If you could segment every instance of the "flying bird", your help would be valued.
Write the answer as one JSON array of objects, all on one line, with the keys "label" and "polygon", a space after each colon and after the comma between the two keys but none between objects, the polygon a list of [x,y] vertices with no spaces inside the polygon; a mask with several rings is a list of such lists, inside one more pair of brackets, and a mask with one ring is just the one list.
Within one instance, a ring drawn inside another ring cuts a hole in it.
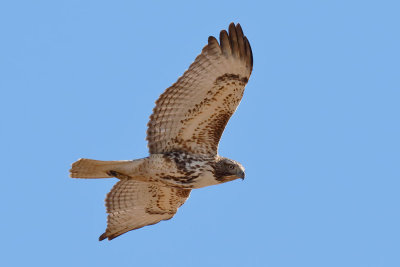
[{"label": "flying bird", "polygon": [[141,159],[120,161],[103,161],[88,159],[80,159],[72,164],[70,171],[70,178],[108,178],[115,177],[119,179],[105,199],[108,216],[106,231],[99,237],[100,241],[107,238],[111,240],[129,231],[170,219],[174,216],[180,206],[187,200],[192,189],[219,184],[245,177],[244,167],[238,162],[218,155],[218,146],[221,136],[228,121],[237,108],[242,98],[244,90],[252,71],[253,61],[252,51],[248,40],[244,35],[240,24],[230,23],[228,32],[222,29],[219,38],[219,44],[215,37],[208,37],[208,43],[183,75],[159,97],[148,124],[147,136],[149,156]]}]

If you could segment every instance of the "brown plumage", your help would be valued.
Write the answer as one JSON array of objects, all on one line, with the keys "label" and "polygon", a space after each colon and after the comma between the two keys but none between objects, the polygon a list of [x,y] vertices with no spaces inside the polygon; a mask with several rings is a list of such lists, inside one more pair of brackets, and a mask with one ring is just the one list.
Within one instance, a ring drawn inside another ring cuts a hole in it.
[{"label": "brown plumage", "polygon": [[252,72],[253,58],[250,45],[239,24],[235,26],[232,22],[229,26],[229,34],[224,30],[220,32],[220,44],[212,35],[208,39],[208,43],[183,75],[159,97],[148,124],[147,137],[150,156],[142,159],[123,161],[104,161],[81,159],[72,164],[70,176],[74,178],[102,178],[115,177],[120,179],[107,196],[106,201],[108,224],[106,231],[100,236],[99,240],[112,239],[126,232],[172,218],[178,209],[187,199],[192,189],[227,182],[239,178],[244,178],[244,168],[238,162],[218,156],[218,144],[227,123],[241,101],[245,87]]},{"label": "brown plumage", "polygon": [[207,154],[216,155],[219,141],[226,124],[236,109],[243,95],[244,89],[252,71],[253,60],[250,45],[239,24],[235,27],[233,23],[229,25],[229,36],[224,29],[220,35],[220,45],[214,37],[209,37],[208,43],[186,72],[170,87],[159,97],[148,124],[147,137],[150,154],[163,153],[176,150],[182,150],[197,154]]},{"label": "brown plumage", "polygon": [[140,228],[147,225],[155,224],[162,220],[167,220],[172,218],[179,208],[186,200],[189,196],[191,189],[172,188],[133,180],[122,180],[115,184],[111,191],[107,194],[106,201],[106,206],[108,215],[108,226],[106,232],[99,237],[99,242],[106,238],[110,240],[128,231]]}]

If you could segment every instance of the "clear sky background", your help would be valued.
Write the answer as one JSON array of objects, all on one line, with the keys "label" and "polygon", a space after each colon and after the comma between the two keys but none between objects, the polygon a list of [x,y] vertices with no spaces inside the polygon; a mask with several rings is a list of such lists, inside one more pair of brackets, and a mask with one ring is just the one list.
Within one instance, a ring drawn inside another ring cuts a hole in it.
[{"label": "clear sky background", "polygon": [[[2,169],[0,266],[8,266],[316,266],[400,266],[400,141],[400,74],[399,1],[174,1],[39,1],[1,1],[0,8],[1,165]],[[226,128],[220,146],[220,154],[238,160],[246,167],[246,180],[195,190],[173,219],[126,234],[112,241],[96,241],[106,226],[104,199],[116,179],[88,180],[69,179],[68,172],[71,163],[81,157],[108,160],[131,159],[148,156],[145,138],[146,124],[157,97],[182,74],[207,42],[208,35],[217,35],[233,21],[240,22],[253,48],[254,69],[240,106]]]}]

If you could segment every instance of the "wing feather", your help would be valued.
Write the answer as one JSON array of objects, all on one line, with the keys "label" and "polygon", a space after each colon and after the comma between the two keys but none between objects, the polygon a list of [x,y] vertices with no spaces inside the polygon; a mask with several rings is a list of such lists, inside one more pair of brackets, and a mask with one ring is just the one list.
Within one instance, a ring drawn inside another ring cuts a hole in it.
[{"label": "wing feather", "polygon": [[170,219],[174,216],[178,209],[188,198],[191,190],[187,189],[171,188],[149,183],[132,180],[122,180],[116,183],[106,198],[106,205],[108,216],[107,223],[108,221],[107,229],[99,238],[100,241],[107,238],[111,240],[129,231],[149,225],[155,224],[161,221]]},{"label": "wing feather", "polygon": [[240,54],[238,41],[236,28],[234,24],[230,24],[229,27],[229,35],[230,43],[232,50],[232,55],[236,58],[240,58]]},{"label": "wing feather", "polygon": [[250,76],[253,64],[251,47],[239,24],[235,26],[232,22],[229,26],[229,34],[224,30],[220,32],[220,43],[212,36],[208,38],[208,43],[183,75],[159,97],[148,124],[147,137],[150,154],[163,153],[174,151],[185,151],[191,153],[210,155],[216,155],[220,138],[227,123],[239,104],[244,92],[244,88]]}]

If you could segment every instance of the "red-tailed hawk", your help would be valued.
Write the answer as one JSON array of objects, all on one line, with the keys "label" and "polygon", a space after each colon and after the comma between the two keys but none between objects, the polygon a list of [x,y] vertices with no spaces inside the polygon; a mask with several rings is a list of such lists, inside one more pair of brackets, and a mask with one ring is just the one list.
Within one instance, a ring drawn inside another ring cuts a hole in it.
[{"label": "red-tailed hawk", "polygon": [[208,39],[208,43],[183,75],[159,97],[148,124],[147,137],[150,156],[141,159],[122,161],[100,161],[82,158],[71,165],[70,176],[74,178],[104,178],[115,177],[119,180],[108,194],[106,200],[108,223],[106,231],[99,237],[100,241],[107,238],[110,240],[131,230],[172,218],[179,208],[187,199],[192,189],[218,184],[245,177],[244,168],[240,163],[218,155],[218,144],[227,123],[241,101],[245,87],[252,71],[253,60],[251,47],[239,24],[235,26],[232,22],[229,26],[229,35],[224,29],[220,33],[220,44],[212,35]]}]

